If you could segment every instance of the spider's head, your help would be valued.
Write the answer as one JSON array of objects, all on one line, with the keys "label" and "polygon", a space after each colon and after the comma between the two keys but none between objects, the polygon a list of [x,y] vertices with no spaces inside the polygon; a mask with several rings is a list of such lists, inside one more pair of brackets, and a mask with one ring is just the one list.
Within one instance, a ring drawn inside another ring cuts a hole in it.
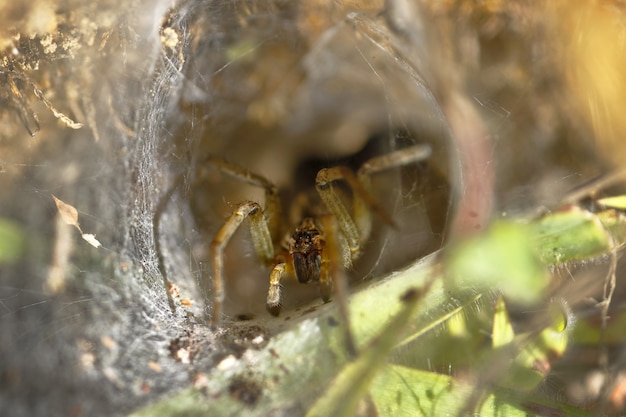
[{"label": "spider's head", "polygon": [[320,277],[321,261],[321,255],[323,247],[323,239],[320,232],[311,218],[306,218],[295,230],[289,242],[289,251],[292,256],[295,273],[299,282],[303,283],[318,282]]}]

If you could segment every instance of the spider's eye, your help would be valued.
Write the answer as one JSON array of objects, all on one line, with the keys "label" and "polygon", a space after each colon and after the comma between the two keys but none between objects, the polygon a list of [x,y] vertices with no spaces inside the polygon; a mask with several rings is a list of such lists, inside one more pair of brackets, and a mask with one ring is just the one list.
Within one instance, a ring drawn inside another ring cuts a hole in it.
[{"label": "spider's eye", "polygon": [[318,282],[320,277],[321,259],[319,251],[315,250],[310,252],[294,252],[293,257],[294,267],[297,278],[300,283]]}]

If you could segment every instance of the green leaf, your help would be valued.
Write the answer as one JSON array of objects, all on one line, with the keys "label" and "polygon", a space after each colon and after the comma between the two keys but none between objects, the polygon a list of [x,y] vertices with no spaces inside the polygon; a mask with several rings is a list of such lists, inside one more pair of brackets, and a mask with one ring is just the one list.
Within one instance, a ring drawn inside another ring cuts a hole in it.
[{"label": "green leaf", "polygon": [[376,375],[386,363],[388,355],[393,348],[399,336],[407,325],[415,310],[420,297],[417,291],[409,291],[403,298],[405,305],[384,328],[382,332],[375,337],[370,344],[359,356],[356,360],[347,364],[332,382],[326,392],[314,405],[306,415],[308,417],[324,417],[328,416],[341,417],[350,417],[354,416],[359,402],[369,390],[371,382]]},{"label": "green leaf", "polygon": [[547,375],[551,369],[552,363],[563,355],[567,347],[569,338],[574,328],[575,322],[565,303],[554,301],[548,305],[549,321],[540,332],[536,329],[530,334],[523,334],[516,337],[516,341],[521,348],[510,369],[505,375],[502,386],[520,391],[528,392],[536,388]]},{"label": "green leaf", "polygon": [[602,321],[599,316],[580,319],[576,322],[575,328],[571,337],[574,343],[589,345],[597,345],[601,344],[612,345],[621,345],[626,339],[626,313],[619,311],[614,311],[607,320],[606,327],[603,327]]},{"label": "green leaf", "polygon": [[492,346],[496,348],[506,345],[512,342],[514,338],[514,332],[505,304],[503,297],[498,297],[496,304],[493,323]]},{"label": "green leaf", "polygon": [[25,243],[25,237],[21,227],[12,221],[4,218],[0,218],[0,264],[9,263],[13,262],[19,259],[23,256]]},{"label": "green leaf", "polygon": [[505,390],[496,390],[484,398],[477,410],[469,411],[465,409],[466,403],[476,388],[468,383],[460,382],[449,376],[395,365],[388,365],[374,380],[371,387],[371,395],[379,415],[396,417],[478,415],[482,417],[527,417],[535,415],[565,415],[573,417],[591,416],[589,413],[559,403],[543,400],[533,400],[523,399],[515,393]]},{"label": "green leaf", "polygon": [[598,199],[596,202],[600,205],[609,208],[613,208],[622,210],[626,210],[626,195],[622,195],[618,196],[615,196]]},{"label": "green leaf", "polygon": [[449,249],[446,266],[451,283],[455,288],[477,288],[481,290],[499,290],[510,300],[520,303],[533,303],[541,299],[549,281],[547,272],[542,264],[538,260],[528,226],[518,223],[500,221],[494,223],[484,234],[456,244]]},{"label": "green leaf", "polygon": [[602,212],[595,214],[577,207],[572,207],[567,210],[555,212],[547,215],[529,225],[533,234],[533,242],[537,248],[537,252],[544,263],[554,265],[568,262],[588,259],[609,253],[618,244],[623,244],[626,233],[626,220],[622,214],[612,210]]}]

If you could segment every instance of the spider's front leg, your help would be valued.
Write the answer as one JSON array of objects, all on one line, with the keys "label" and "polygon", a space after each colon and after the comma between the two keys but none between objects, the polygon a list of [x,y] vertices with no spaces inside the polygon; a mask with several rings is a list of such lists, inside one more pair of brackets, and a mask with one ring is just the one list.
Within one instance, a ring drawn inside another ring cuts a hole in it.
[{"label": "spider's front leg", "polygon": [[287,250],[276,258],[277,263],[270,276],[270,285],[267,299],[266,308],[272,315],[277,316],[280,312],[280,281],[285,274],[294,275],[301,284],[315,283],[319,285],[322,298],[326,303],[331,299],[332,285],[329,279],[328,270],[328,252],[325,247],[326,243],[323,231],[314,219],[309,217],[303,220],[290,237]]},{"label": "spider's front leg", "polygon": [[[347,167],[341,166],[323,169],[318,172],[316,179],[316,188],[325,205],[335,217],[348,243],[353,259],[359,256],[360,244],[368,239],[371,229],[371,217],[369,213],[373,212],[388,224],[393,226],[394,222],[384,209],[383,210],[372,196],[370,189],[370,176],[373,174],[424,160],[431,156],[431,148],[427,145],[417,145],[396,151],[388,154],[370,159],[361,166],[356,174]],[[353,210],[351,215],[342,201],[332,188],[332,183],[339,180],[344,180],[353,191]],[[345,260],[347,265],[350,260]]]},{"label": "spider's front leg", "polygon": [[263,176],[253,173],[242,167],[215,156],[210,155],[205,159],[204,164],[245,183],[263,188],[265,192],[264,214],[271,234],[275,239],[281,236],[281,206],[276,186]]},{"label": "spider's front leg", "polygon": [[281,262],[274,266],[270,275],[270,283],[266,301],[266,309],[271,315],[276,316],[280,315],[281,307],[281,294],[280,283],[288,264],[284,262]]},{"label": "spider's front leg", "polygon": [[211,253],[213,264],[213,282],[214,298],[212,318],[213,326],[219,322],[224,300],[224,249],[236,231],[246,218],[249,219],[250,229],[256,253],[265,262],[269,264],[273,261],[274,255],[274,249],[271,235],[267,220],[259,204],[251,201],[247,201],[240,204],[229,218],[216,234],[211,245]]}]

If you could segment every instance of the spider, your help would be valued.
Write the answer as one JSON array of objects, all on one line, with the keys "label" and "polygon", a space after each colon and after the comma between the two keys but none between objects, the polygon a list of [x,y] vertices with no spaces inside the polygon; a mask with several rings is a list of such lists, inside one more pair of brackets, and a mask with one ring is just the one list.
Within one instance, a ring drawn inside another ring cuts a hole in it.
[{"label": "spider", "polygon": [[[370,189],[370,175],[383,171],[421,161],[430,157],[431,149],[428,145],[417,145],[369,159],[355,172],[344,166],[336,166],[319,170],[315,180],[315,187],[326,212],[315,217],[304,217],[286,237],[281,236],[281,207],[277,187],[263,176],[258,175],[218,157],[210,156],[205,163],[209,166],[251,185],[262,187],[265,191],[265,208],[255,201],[245,201],[240,203],[214,236],[211,247],[214,299],[212,317],[212,324],[219,324],[224,298],[224,249],[240,226],[248,220],[254,248],[260,260],[271,269],[266,304],[267,311],[274,316],[279,316],[281,309],[281,282],[285,276],[294,276],[302,284],[318,284],[321,298],[325,302],[330,301],[338,262],[348,271],[361,254],[362,245],[368,240],[372,227],[371,212],[393,227],[394,222],[373,198]],[[333,182],[344,180],[352,192],[352,213],[349,212],[341,198],[334,189]]]}]

